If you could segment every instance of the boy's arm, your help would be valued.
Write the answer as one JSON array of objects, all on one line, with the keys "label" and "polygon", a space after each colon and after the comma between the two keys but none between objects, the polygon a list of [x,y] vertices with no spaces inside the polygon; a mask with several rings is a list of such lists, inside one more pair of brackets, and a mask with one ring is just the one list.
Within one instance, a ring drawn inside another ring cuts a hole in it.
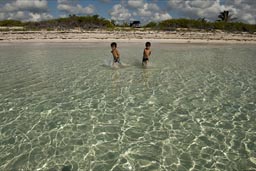
[{"label": "boy's arm", "polygon": [[116,57],[119,58],[120,56],[120,54],[118,50],[116,50]]},{"label": "boy's arm", "polygon": [[143,56],[148,57],[148,54],[146,49],[144,49],[143,54]]},{"label": "boy's arm", "polygon": [[117,53],[115,49],[114,51],[112,51],[113,56],[115,59],[118,58],[117,55]]},{"label": "boy's arm", "polygon": [[149,57],[151,53],[151,52],[152,51],[144,50],[145,51],[145,55],[148,59]]}]

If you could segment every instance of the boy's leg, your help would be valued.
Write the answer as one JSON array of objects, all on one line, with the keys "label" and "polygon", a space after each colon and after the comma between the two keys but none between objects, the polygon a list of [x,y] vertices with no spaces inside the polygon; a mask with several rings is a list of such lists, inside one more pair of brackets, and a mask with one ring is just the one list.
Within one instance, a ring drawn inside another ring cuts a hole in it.
[{"label": "boy's leg", "polygon": [[121,64],[120,59],[117,59],[117,61],[120,65]]}]

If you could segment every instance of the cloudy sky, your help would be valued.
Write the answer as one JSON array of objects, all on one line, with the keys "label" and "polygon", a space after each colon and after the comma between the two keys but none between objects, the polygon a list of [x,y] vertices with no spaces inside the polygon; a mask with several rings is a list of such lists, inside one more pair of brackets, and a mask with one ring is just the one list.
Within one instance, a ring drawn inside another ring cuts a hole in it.
[{"label": "cloudy sky", "polygon": [[256,0],[0,0],[0,20],[9,19],[13,19],[25,21],[38,21],[48,19],[68,16],[69,14],[84,15],[93,15],[97,14],[104,18],[116,20],[120,22],[128,22],[134,20],[139,20],[145,23],[152,21],[159,21],[172,18],[191,18],[196,19],[204,17],[211,21],[215,21],[220,11],[228,10],[240,21],[253,24],[256,24]]}]

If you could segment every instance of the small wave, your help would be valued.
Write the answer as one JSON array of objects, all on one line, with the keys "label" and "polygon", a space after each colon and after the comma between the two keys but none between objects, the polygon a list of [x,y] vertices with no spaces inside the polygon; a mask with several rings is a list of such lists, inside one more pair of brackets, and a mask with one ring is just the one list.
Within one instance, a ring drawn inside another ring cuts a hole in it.
[{"label": "small wave", "polygon": [[148,62],[147,64],[143,63],[142,62],[142,67],[145,68],[153,68],[154,66],[152,62]]},{"label": "small wave", "polygon": [[113,63],[113,60],[111,59],[107,60],[107,58],[104,62],[103,66],[109,67],[114,69],[127,67],[131,65],[122,62],[120,63]]}]

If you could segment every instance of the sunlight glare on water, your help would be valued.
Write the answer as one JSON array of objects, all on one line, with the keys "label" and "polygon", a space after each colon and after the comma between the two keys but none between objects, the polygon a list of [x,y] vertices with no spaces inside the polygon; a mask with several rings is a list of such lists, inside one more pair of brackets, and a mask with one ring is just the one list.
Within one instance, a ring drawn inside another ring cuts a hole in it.
[{"label": "sunlight glare on water", "polygon": [[255,45],[232,45],[170,44],[152,43],[152,55],[150,59],[152,66],[146,69],[142,69],[141,62],[144,43],[118,43],[118,47],[121,54],[121,61],[129,66],[116,69],[108,67],[112,60],[109,43],[30,43],[23,44],[19,43],[2,44],[0,49],[0,170],[49,170],[53,171],[66,170],[81,171],[85,170],[98,171],[134,171],[209,170],[256,170],[256,68],[256,50]]}]

